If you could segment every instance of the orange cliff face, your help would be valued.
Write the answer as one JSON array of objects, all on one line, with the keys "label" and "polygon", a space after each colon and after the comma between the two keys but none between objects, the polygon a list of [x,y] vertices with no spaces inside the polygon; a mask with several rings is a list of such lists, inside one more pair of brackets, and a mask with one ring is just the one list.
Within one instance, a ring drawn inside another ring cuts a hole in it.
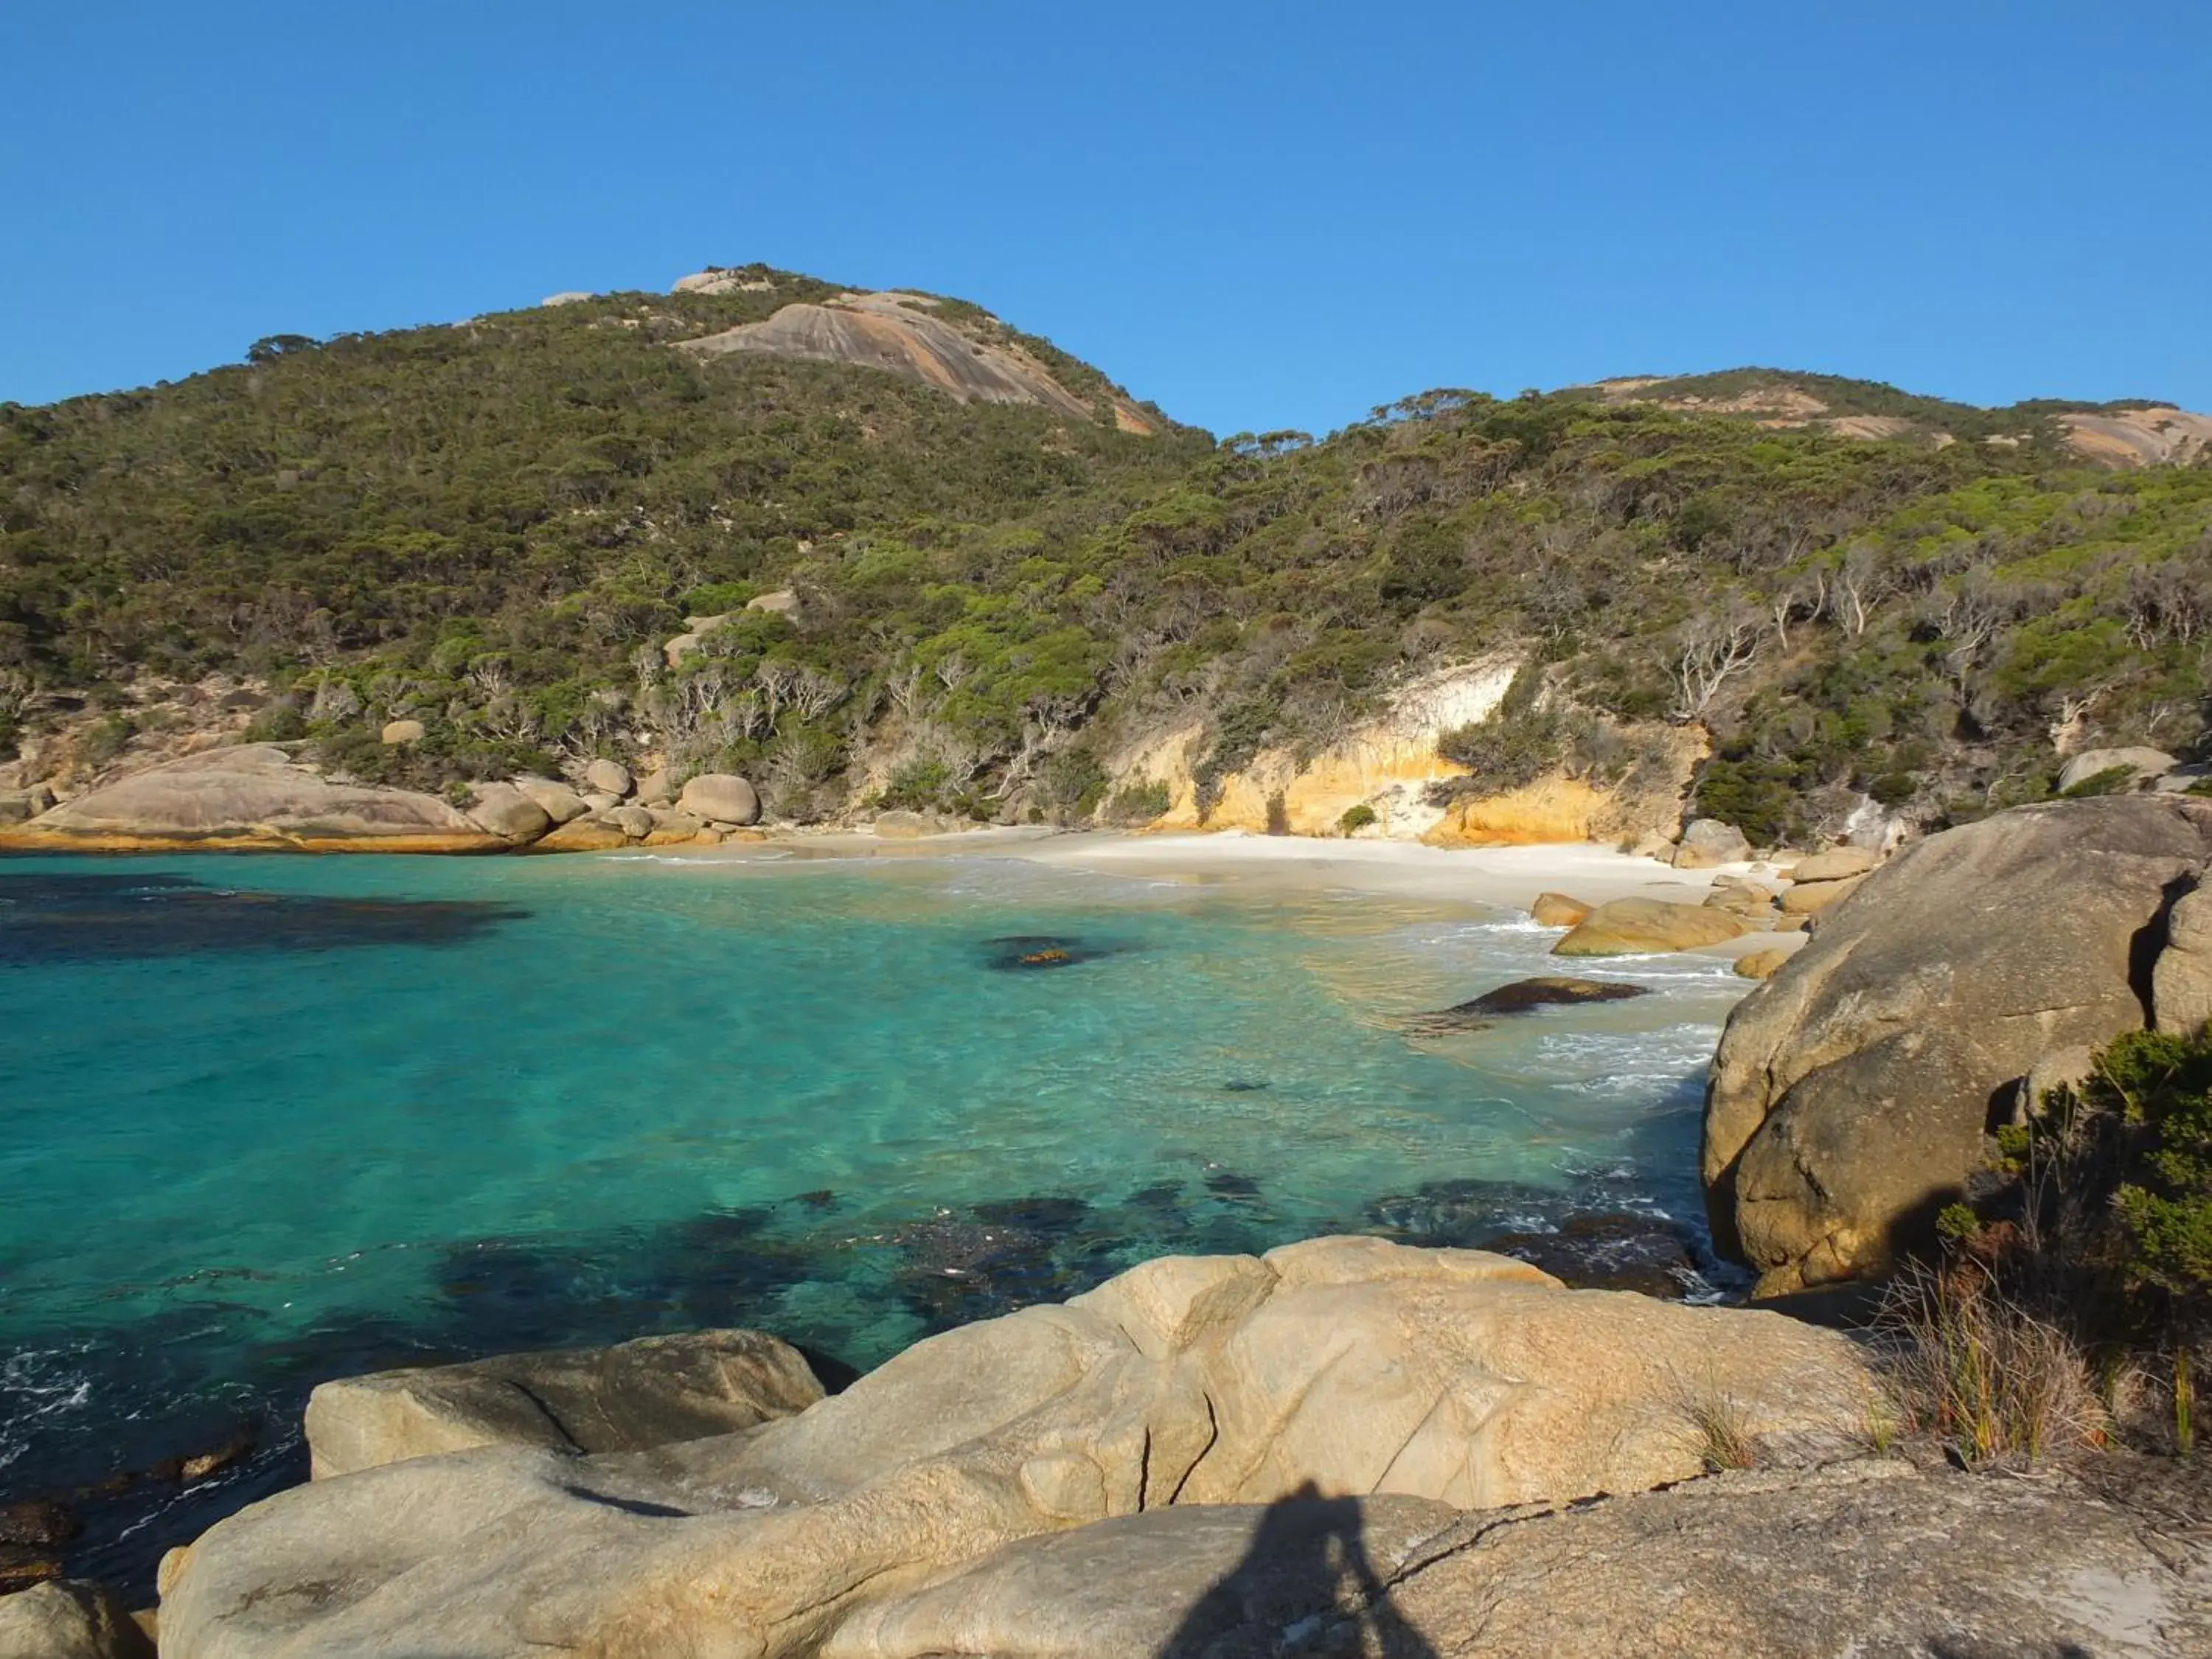
[{"label": "orange cliff face", "polygon": [[1665,777],[1631,793],[1601,787],[1583,780],[1557,775],[1510,791],[1436,806],[1427,800],[1431,785],[1468,777],[1469,769],[1439,755],[1437,743],[1446,732],[1486,719],[1502,699],[1519,664],[1504,659],[1444,671],[1407,688],[1387,714],[1310,759],[1282,749],[1262,750],[1246,768],[1220,778],[1211,810],[1200,815],[1192,763],[1204,753],[1205,731],[1197,722],[1174,730],[1125,755],[1115,772],[1119,786],[1165,784],[1171,801],[1167,812],[1146,827],[1157,832],[1224,831],[1328,837],[1341,836],[1346,813],[1364,805],[1374,817],[1361,836],[1451,847],[1571,842],[1674,833],[1692,772],[1705,751],[1701,733],[1670,731],[1659,739],[1669,752]]}]

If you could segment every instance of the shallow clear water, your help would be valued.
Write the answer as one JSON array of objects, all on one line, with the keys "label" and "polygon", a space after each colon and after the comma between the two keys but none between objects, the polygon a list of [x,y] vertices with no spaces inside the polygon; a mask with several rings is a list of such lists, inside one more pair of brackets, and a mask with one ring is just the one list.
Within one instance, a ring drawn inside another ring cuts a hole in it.
[{"label": "shallow clear water", "polygon": [[[1072,1291],[1163,1249],[1254,1249],[1323,1231],[1402,1228],[1450,1243],[1589,1208],[1695,1214],[1696,1087],[1739,981],[1710,958],[1636,958],[1601,969],[1662,993],[1629,1002],[1547,1010],[1461,1037],[1415,1041],[1393,1023],[1547,968],[1548,934],[1512,915],[1373,896],[1089,875],[1001,857],[886,861],[244,858],[0,862],[0,1497],[70,1492],[252,1429],[262,1449],[220,1479],[185,1489],[147,1478],[83,1504],[92,1525],[78,1569],[141,1578],[156,1551],[297,1473],[297,1403],[316,1379],[398,1363],[717,1323],[756,1323],[862,1369],[933,1328]],[[1076,959],[1024,967],[1017,959],[1058,948]]]}]

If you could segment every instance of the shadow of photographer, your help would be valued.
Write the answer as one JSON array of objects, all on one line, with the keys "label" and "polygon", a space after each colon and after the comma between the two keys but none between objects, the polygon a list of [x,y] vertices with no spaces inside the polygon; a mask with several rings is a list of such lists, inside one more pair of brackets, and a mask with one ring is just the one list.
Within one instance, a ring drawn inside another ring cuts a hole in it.
[{"label": "shadow of photographer", "polygon": [[1267,1507],[1243,1559],[1194,1603],[1155,1659],[1235,1659],[1278,1652],[1285,1632],[1271,1627],[1289,1589],[1304,1607],[1331,1610],[1342,1635],[1352,1639],[1343,1649],[1375,1659],[1440,1659],[1435,1649],[1398,1612],[1366,1552],[1362,1502],[1358,1498],[1324,1498],[1312,1481]]}]

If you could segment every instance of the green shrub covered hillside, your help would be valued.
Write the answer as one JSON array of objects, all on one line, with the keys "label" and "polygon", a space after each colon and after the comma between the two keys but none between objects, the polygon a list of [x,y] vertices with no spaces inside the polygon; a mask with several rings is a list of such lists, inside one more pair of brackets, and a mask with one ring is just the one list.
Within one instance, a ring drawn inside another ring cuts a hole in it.
[{"label": "green shrub covered hillside", "polygon": [[[2186,756],[2205,741],[2204,653],[2212,635],[2212,466],[2154,407],[2039,404],[1981,411],[1861,383],[1759,371],[1497,398],[1459,391],[1413,396],[1320,441],[1288,431],[1216,441],[1131,400],[1100,373],[963,303],[921,296],[851,296],[815,280],[751,266],[672,295],[617,295],[386,334],[258,342],[246,362],[170,386],[0,411],[0,758],[63,755],[81,776],[118,767],[204,708],[192,686],[252,704],[253,735],[301,741],[335,770],[428,787],[600,754],[755,776],[780,814],[808,820],[871,802],[1002,817],[1141,819],[1157,803],[1112,763],[1147,732],[1201,722],[1192,767],[1203,786],[1268,749],[1324,750],[1419,673],[1502,653],[1525,665],[1495,731],[1453,734],[1482,782],[1589,764],[1617,728],[1672,720],[1711,734],[1692,805],[1766,844],[1812,836],[1867,799],[1931,823],[2053,793],[2063,751],[2139,743]],[[422,741],[394,748],[377,737],[395,719],[422,721]]]}]

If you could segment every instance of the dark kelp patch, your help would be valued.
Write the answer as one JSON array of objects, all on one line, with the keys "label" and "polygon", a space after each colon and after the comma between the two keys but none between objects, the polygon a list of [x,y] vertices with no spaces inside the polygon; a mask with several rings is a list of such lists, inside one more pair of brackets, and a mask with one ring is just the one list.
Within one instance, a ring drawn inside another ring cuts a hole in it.
[{"label": "dark kelp patch", "polygon": [[304,952],[377,945],[445,946],[468,943],[502,924],[527,919],[529,911],[490,902],[337,897],[223,889],[173,875],[0,873],[0,966],[127,960],[234,951]]}]

